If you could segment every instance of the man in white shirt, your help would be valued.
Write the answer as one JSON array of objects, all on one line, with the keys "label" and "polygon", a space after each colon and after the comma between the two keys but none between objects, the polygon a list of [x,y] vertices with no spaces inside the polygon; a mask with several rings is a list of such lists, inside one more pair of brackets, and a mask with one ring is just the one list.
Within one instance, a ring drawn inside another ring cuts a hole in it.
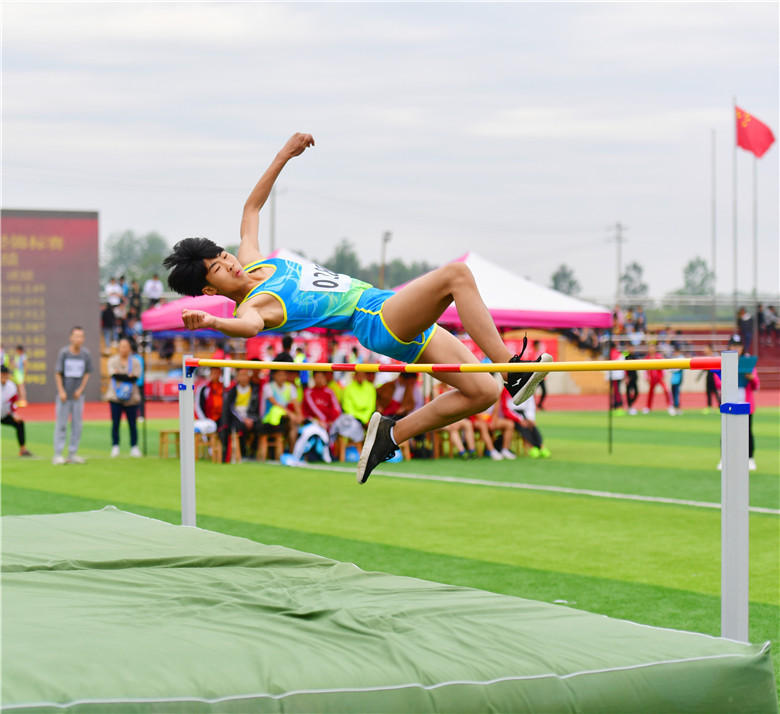
[{"label": "man in white shirt", "polygon": [[159,278],[158,274],[155,273],[152,277],[145,282],[142,293],[149,301],[149,307],[155,306],[162,298],[164,290],[163,284]]},{"label": "man in white shirt", "polygon": [[115,277],[112,277],[105,288],[106,300],[113,307],[115,307],[121,303],[124,296],[122,288]]}]

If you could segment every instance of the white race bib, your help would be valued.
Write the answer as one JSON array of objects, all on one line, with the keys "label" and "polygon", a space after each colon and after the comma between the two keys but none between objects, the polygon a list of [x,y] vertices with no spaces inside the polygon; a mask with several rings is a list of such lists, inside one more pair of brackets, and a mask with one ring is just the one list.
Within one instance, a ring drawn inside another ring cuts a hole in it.
[{"label": "white race bib", "polygon": [[85,373],[85,362],[81,359],[70,359],[66,357],[64,360],[64,377],[79,379],[83,377]]},{"label": "white race bib", "polygon": [[350,276],[336,273],[318,265],[314,264],[303,264],[301,268],[301,275],[299,289],[303,291],[326,292],[333,292],[342,293],[348,291],[351,285],[351,280]]}]

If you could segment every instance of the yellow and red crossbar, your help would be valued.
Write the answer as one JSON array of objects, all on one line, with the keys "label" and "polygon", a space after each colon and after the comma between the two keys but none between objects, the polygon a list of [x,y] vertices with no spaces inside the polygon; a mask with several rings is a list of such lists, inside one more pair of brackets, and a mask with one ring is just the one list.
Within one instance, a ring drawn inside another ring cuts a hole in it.
[{"label": "yellow and red crossbar", "polygon": [[677,369],[706,370],[721,369],[721,357],[682,358],[631,360],[613,360],[566,362],[550,362],[438,364],[318,363],[228,360],[191,358],[184,360],[185,367],[228,367],[234,369],[347,372],[377,373],[381,372],[402,373],[423,373],[434,374],[438,373],[553,372],[573,372],[627,370],[627,371]]}]

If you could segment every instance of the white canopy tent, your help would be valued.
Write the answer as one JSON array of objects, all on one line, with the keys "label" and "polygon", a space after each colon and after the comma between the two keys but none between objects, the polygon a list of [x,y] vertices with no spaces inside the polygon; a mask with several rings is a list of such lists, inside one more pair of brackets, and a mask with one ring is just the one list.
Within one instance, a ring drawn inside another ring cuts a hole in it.
[{"label": "white canopy tent", "polygon": [[[487,260],[474,252],[470,252],[452,261],[466,263],[472,271],[481,294],[497,326],[501,328],[538,328],[551,330],[577,327],[608,328],[612,326],[612,314],[610,310],[599,305],[578,299],[539,285]],[[438,321],[443,326],[462,327],[455,305],[451,305]]]}]

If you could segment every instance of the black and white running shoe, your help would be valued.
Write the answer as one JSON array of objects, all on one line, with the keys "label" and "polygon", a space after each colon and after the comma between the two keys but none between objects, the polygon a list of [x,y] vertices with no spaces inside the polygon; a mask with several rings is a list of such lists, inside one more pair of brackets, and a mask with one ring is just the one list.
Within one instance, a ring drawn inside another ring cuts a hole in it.
[{"label": "black and white running shoe", "polygon": [[[531,397],[539,383],[546,377],[547,372],[519,372],[517,373],[509,373],[508,378],[504,385],[507,390],[513,398],[513,403],[517,405],[521,404]],[[535,360],[522,360],[521,358],[527,346],[527,338],[523,337],[523,347],[520,353],[512,357],[509,361],[511,363],[526,363],[537,362],[544,363],[553,361],[552,356],[547,353],[540,354]]]},{"label": "black and white running shoe", "polygon": [[376,411],[370,418],[357,468],[357,481],[360,485],[366,482],[374,468],[381,463],[390,459],[398,449],[391,436],[391,428],[396,421],[392,418],[383,416]]}]

